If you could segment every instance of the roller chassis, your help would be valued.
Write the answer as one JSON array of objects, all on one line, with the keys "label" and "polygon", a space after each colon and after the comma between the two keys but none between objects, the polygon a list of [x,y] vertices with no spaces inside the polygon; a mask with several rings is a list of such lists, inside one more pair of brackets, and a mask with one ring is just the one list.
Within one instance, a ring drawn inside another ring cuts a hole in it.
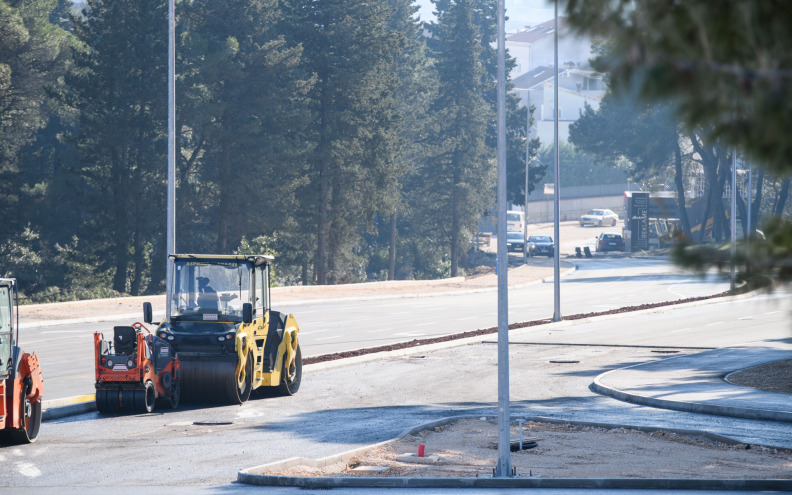
[{"label": "roller chassis", "polygon": [[42,418],[43,374],[36,353],[26,353],[17,345],[18,339],[17,285],[15,279],[0,279],[0,343],[0,442],[14,444],[32,443],[37,439]]},{"label": "roller chassis", "polygon": [[152,412],[156,406],[174,408],[178,407],[180,399],[181,364],[171,346],[165,341],[155,336],[141,323],[135,323],[129,327],[115,327],[113,341],[105,340],[100,331],[94,334],[96,387],[96,406],[100,413]]},{"label": "roller chassis", "polygon": [[[261,255],[171,255],[174,262],[174,285],[167,297],[170,305],[168,314],[158,327],[155,335],[168,341],[178,353],[182,366],[182,398],[195,402],[245,403],[252,395],[292,395],[299,389],[302,373],[302,360],[298,334],[299,328],[294,317],[271,310],[269,303],[269,266],[273,257]],[[144,303],[144,321],[150,323],[152,319],[150,303]],[[233,284],[221,282],[230,273],[233,277]],[[213,278],[216,287],[209,289],[208,278]]]}]

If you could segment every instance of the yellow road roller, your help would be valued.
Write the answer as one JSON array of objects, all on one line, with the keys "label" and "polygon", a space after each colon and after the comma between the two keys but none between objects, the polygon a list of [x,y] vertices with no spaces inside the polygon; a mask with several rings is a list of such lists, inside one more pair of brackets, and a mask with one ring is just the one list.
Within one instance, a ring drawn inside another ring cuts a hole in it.
[{"label": "yellow road roller", "polygon": [[[302,363],[298,334],[299,329],[294,317],[271,309],[269,273],[273,257],[265,255],[226,255],[172,254],[172,280],[166,302],[166,318],[157,325],[156,336],[167,341],[181,363],[181,400],[197,403],[213,402],[239,404],[248,400],[252,391],[257,390],[276,395],[294,395],[301,385]],[[152,323],[152,305],[148,302],[143,304],[144,322]]]}]

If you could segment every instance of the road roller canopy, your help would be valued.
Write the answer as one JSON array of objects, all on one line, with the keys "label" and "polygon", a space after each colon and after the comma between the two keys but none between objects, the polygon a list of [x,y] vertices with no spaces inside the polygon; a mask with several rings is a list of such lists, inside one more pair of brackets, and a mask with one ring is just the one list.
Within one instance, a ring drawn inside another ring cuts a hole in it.
[{"label": "road roller canopy", "polygon": [[190,321],[220,322],[240,322],[243,316],[243,304],[251,303],[256,312],[263,314],[268,294],[268,279],[267,268],[273,257],[262,255],[173,255],[169,258],[174,260],[173,293],[170,298],[171,310],[171,318]]}]

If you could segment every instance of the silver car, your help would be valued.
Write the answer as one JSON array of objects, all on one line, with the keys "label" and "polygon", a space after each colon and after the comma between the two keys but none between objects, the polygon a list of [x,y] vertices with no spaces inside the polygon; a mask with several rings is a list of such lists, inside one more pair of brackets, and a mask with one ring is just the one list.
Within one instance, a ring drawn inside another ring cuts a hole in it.
[{"label": "silver car", "polygon": [[592,209],[586,214],[581,216],[579,223],[581,227],[586,225],[605,226],[605,225],[614,226],[618,223],[619,219],[618,215],[609,209]]}]

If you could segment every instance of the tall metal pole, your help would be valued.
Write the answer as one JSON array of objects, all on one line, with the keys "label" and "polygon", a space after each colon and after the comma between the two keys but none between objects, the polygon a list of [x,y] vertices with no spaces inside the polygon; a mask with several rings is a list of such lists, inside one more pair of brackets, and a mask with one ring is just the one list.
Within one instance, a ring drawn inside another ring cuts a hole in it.
[{"label": "tall metal pole", "polygon": [[[175,160],[176,156],[175,147],[175,21],[175,0],[169,0],[169,17],[168,21],[169,27],[168,56],[168,176],[167,199],[167,255],[175,254]],[[166,270],[166,293],[171,295],[173,282],[173,261],[168,257]],[[171,314],[170,302],[166,300],[166,319],[170,320]]]},{"label": "tall metal pole", "polygon": [[555,171],[554,201],[554,311],[552,321],[561,321],[560,300],[560,228],[559,224],[560,220],[560,170],[559,139],[559,95],[558,88],[559,82],[558,71],[559,67],[558,62],[558,0],[555,4],[554,27],[554,105],[555,109],[554,122],[554,145],[555,157],[554,161]]},{"label": "tall metal pole", "polygon": [[508,285],[507,281],[508,269],[506,203],[506,136],[505,127],[506,123],[505,112],[505,36],[504,32],[505,12],[505,0],[498,0],[497,5],[497,183],[497,240],[498,298],[498,460],[495,473],[496,477],[510,477],[512,473],[510,454],[509,356],[508,349]]},{"label": "tall metal pole", "polygon": [[736,172],[737,160],[736,158],[737,152],[736,148],[732,152],[731,197],[731,216],[730,221],[731,239],[731,266],[730,289],[732,293],[735,291],[736,270],[736,190]]},{"label": "tall metal pole", "polygon": [[531,116],[529,103],[529,99],[526,97],[526,110],[527,114],[526,123],[526,147],[524,193],[524,230],[523,257],[524,263],[527,263],[528,255],[528,245],[527,224],[528,216],[527,205],[529,185],[530,150],[530,120]]},{"label": "tall metal pole", "polygon": [[747,241],[750,242],[752,235],[752,198],[753,194],[752,187],[752,179],[753,165],[752,160],[749,165],[748,186],[748,197],[747,210],[746,229]]}]

